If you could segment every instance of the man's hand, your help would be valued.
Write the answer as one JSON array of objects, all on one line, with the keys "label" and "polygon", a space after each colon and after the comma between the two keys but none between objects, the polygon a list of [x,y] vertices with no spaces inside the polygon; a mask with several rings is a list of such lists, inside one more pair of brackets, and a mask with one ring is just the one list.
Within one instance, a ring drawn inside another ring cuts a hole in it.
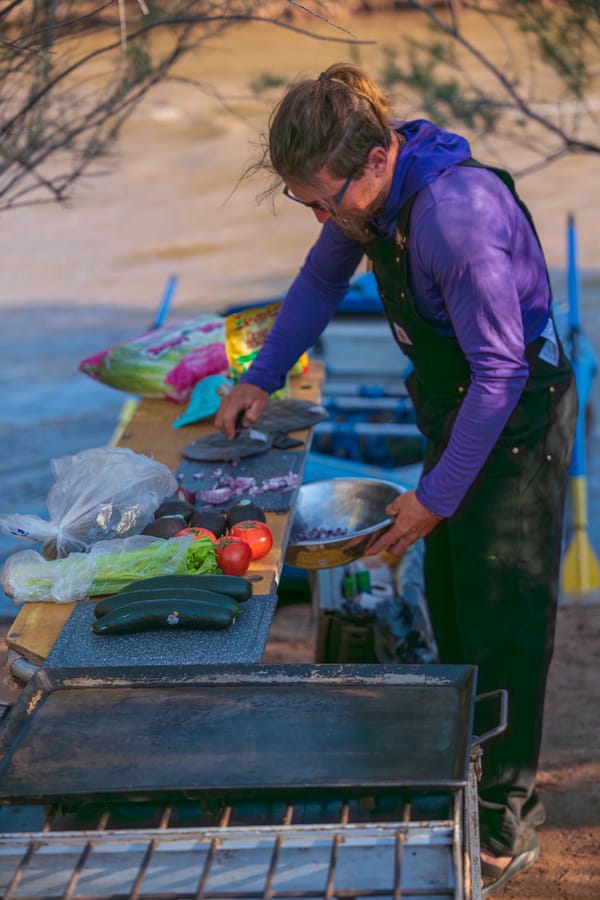
[{"label": "man's hand", "polygon": [[[237,383],[222,400],[220,407],[215,416],[214,425],[230,439],[234,438],[236,434],[236,424],[240,424],[244,427],[250,427],[267,408],[269,400],[269,394],[259,387],[245,383]],[[242,422],[238,423],[238,415],[244,411]]]},{"label": "man's hand", "polygon": [[396,556],[400,556],[410,546],[433,530],[442,518],[426,509],[418,500],[414,490],[399,494],[386,509],[387,515],[395,520],[390,527],[368,550],[366,555],[370,556],[386,551]]}]

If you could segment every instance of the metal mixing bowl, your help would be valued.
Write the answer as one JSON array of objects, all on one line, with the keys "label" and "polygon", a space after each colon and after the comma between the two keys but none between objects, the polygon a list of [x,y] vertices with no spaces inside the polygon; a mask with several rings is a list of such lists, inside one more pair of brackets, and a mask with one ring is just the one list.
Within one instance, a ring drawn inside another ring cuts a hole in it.
[{"label": "metal mixing bowl", "polygon": [[290,565],[306,569],[323,569],[342,566],[361,557],[372,543],[390,526],[391,522],[384,509],[404,490],[399,484],[367,478],[335,478],[301,485],[292,521],[290,537],[285,556],[285,562]]}]

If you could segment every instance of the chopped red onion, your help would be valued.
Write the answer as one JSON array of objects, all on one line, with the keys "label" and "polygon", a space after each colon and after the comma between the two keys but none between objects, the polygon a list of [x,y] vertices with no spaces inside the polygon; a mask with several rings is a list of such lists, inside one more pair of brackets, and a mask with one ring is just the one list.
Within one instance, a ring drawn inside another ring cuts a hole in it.
[{"label": "chopped red onion", "polygon": [[343,537],[349,533],[348,529],[340,527],[331,528],[321,527],[314,527],[312,528],[302,529],[294,532],[291,537],[291,542],[320,541],[338,537]]},{"label": "chopped red onion", "polygon": [[226,502],[232,498],[232,491],[227,487],[212,488],[214,489],[199,492],[200,499],[207,504],[216,505]]}]

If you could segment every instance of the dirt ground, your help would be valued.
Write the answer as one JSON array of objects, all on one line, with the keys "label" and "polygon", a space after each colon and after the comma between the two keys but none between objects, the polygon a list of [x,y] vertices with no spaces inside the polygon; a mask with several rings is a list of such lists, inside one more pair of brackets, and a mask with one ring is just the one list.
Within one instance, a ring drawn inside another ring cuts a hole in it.
[{"label": "dirt ground", "polygon": [[[598,668],[600,654],[600,595],[563,603],[559,608],[555,651],[549,681],[539,783],[539,791],[547,808],[547,821],[539,830],[541,854],[537,863],[497,893],[498,900],[600,900],[600,688]],[[276,613],[263,659],[265,663],[300,663],[314,661],[316,622],[310,603],[297,603],[281,607]],[[6,667],[6,648],[3,642],[0,646],[0,702],[13,702],[20,690]]]},{"label": "dirt ground", "polygon": [[[541,762],[538,784],[547,812],[547,821],[539,830],[541,853],[538,862],[496,894],[499,900],[600,900],[600,682],[597,675],[600,653],[600,595],[562,603],[559,609],[555,651],[549,679]],[[276,614],[264,657],[264,662],[310,662],[314,655],[316,623],[310,605],[300,604],[281,608]]]}]

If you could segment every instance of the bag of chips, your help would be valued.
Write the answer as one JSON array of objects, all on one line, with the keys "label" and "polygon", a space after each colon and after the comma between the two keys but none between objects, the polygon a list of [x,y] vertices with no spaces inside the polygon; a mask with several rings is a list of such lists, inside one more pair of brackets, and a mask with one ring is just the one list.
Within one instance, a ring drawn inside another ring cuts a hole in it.
[{"label": "bag of chips", "polygon": [[[254,306],[242,308],[227,315],[225,319],[225,338],[226,350],[229,362],[229,376],[234,383],[238,381],[241,375],[249,369],[261,348],[273,324],[281,306],[281,302],[277,301]],[[288,375],[295,375],[304,374],[308,368],[308,357],[305,352],[291,369]],[[288,390],[284,387],[272,396],[285,396]]]},{"label": "bag of chips", "polygon": [[158,328],[105,350],[80,362],[79,369],[94,379],[125,392],[151,398],[165,398],[178,402],[188,401],[195,383],[210,375],[227,374],[229,366],[225,345],[225,319],[220,316],[205,314],[185,322]]}]

